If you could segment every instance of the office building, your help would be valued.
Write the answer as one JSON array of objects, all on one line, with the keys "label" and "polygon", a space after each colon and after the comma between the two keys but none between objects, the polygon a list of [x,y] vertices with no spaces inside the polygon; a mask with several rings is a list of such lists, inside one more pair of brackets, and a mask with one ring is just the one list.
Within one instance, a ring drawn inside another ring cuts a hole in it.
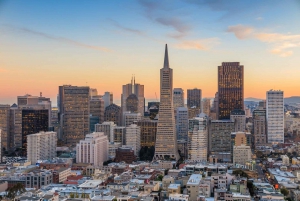
[{"label": "office building", "polygon": [[231,110],[232,111],[235,109],[244,110],[244,67],[238,62],[223,62],[221,66],[218,66],[218,119],[221,120],[226,119],[230,119]]},{"label": "office building", "polygon": [[[10,105],[0,105],[0,129],[2,130],[1,135],[1,141],[0,148],[1,146],[0,154],[1,156],[1,152],[4,152],[9,150],[10,148],[10,144],[9,144],[11,136],[10,129]],[[0,163],[1,161],[2,157],[1,159],[0,157]]]},{"label": "office building", "polygon": [[[195,89],[188,89],[187,92],[187,107],[190,108],[197,108],[201,109],[201,105],[202,93],[201,89],[193,88]],[[199,111],[198,115],[200,113]]]},{"label": "office building", "polygon": [[126,127],[116,126],[113,128],[113,132],[114,140],[113,142],[117,143],[121,143],[123,146],[125,143]]},{"label": "office building", "polygon": [[123,161],[128,164],[132,164],[132,162],[136,161],[136,156],[134,150],[130,147],[119,147],[116,151],[116,155],[115,162],[119,162]]},{"label": "office building", "polygon": [[114,159],[116,156],[116,150],[120,147],[122,147],[122,145],[123,144],[119,143],[110,142],[109,145],[109,152],[108,150],[109,155],[109,159]]},{"label": "office building", "polygon": [[95,127],[95,132],[102,132],[107,136],[110,143],[114,142],[114,127],[118,126],[113,122],[104,122],[101,124],[96,124]]},{"label": "office building", "polygon": [[182,88],[174,88],[173,91],[173,105],[175,110],[179,107],[184,107],[184,92]]},{"label": "office building", "polygon": [[134,113],[128,112],[124,112],[123,115],[123,126],[127,127],[128,126],[132,124],[135,124],[133,123],[139,121],[143,118],[142,117],[141,113]]},{"label": "office building", "polygon": [[243,144],[239,146],[234,146],[233,149],[233,164],[237,164],[244,165],[249,161],[251,160],[251,150],[250,146],[245,146],[247,145]]},{"label": "office building", "polygon": [[161,159],[169,159],[167,158],[178,160],[179,156],[177,146],[177,142],[174,113],[173,100],[173,70],[169,67],[168,50],[166,44],[165,51],[164,65],[160,72],[160,98],[159,115],[156,140],[154,160]]},{"label": "office building", "polygon": [[0,127],[0,163],[2,163],[2,158],[3,154],[2,149],[2,131]]},{"label": "office building", "polygon": [[134,112],[142,114],[144,114],[145,101],[144,94],[144,85],[139,84],[135,83],[135,78],[133,77],[130,83],[122,86],[121,103],[121,105],[122,113],[128,111],[133,113]]},{"label": "office building", "polygon": [[117,125],[121,125],[121,107],[117,106],[116,104],[112,104],[108,106],[105,109],[104,117],[104,121],[110,121],[114,122]]},{"label": "office building", "polygon": [[176,110],[176,129],[177,139],[180,140],[182,139],[187,140],[188,138],[188,108],[182,107],[178,107]]},{"label": "office building", "polygon": [[206,98],[202,100],[202,113],[207,114],[205,115],[210,116],[211,106],[211,100],[207,98]]},{"label": "office building", "polygon": [[102,97],[102,98],[104,102],[104,108],[105,108],[110,105],[113,104],[113,93],[109,92],[105,92],[103,96]]},{"label": "office building", "polygon": [[229,120],[213,120],[209,122],[209,153],[210,155],[214,155],[220,153],[231,153],[231,133],[234,131],[235,127],[234,122]]},{"label": "office building", "polygon": [[269,90],[271,91],[267,91],[266,110],[267,130],[267,139],[268,143],[284,143],[284,98],[283,91],[277,90]]},{"label": "office building", "polygon": [[148,109],[149,117],[151,120],[155,120],[153,119],[157,120],[158,119],[158,115],[157,117],[159,110],[159,102],[148,102]]},{"label": "office building", "polygon": [[31,162],[31,164],[35,164],[39,160],[51,160],[56,157],[57,136],[57,132],[39,132],[39,133],[27,135],[27,160]]},{"label": "office building", "polygon": [[89,123],[90,117],[90,88],[86,86],[81,87],[68,85],[59,86],[59,112],[61,129],[61,133],[62,139],[64,143],[71,146],[75,146],[80,140],[84,139],[85,135],[89,133],[90,127],[90,121]]},{"label": "office building", "polygon": [[202,113],[193,119],[189,119],[189,131],[188,152],[188,159],[195,161],[207,161],[208,147],[208,126],[207,128],[208,122],[208,118],[206,114]]},{"label": "office building", "polygon": [[263,101],[259,101],[258,109],[261,110],[265,110],[266,108],[266,100],[261,100]]},{"label": "office building", "polygon": [[103,161],[104,162],[108,160],[108,139],[106,135],[105,136],[103,132],[93,132],[95,133],[88,134],[86,135],[84,140],[80,140],[80,141],[76,146],[76,162],[79,163],[86,163],[93,164],[93,166],[99,167],[103,165]]},{"label": "office building", "polygon": [[139,126],[141,131],[141,138],[140,136],[141,142],[141,147],[145,147],[146,146],[150,148],[151,146],[155,146],[155,142],[157,133],[157,121],[153,120],[144,119],[136,122],[137,126]]},{"label": "office building", "polygon": [[254,110],[253,113],[253,130],[254,142],[254,146],[256,146],[265,145],[267,142],[267,138],[266,125],[267,127],[266,120],[266,110],[264,109],[262,110]]},{"label": "office building", "polygon": [[127,127],[126,128],[126,136],[125,140],[126,142],[126,146],[132,147],[136,156],[138,156],[141,148],[141,138],[140,140],[141,134],[141,128],[135,124],[132,124]]},{"label": "office building", "polygon": [[193,108],[188,108],[188,118],[191,119],[195,117],[201,113],[201,109],[200,108],[192,107]]},{"label": "office building", "polygon": [[233,132],[231,133],[232,147],[235,146],[241,146],[243,144],[248,146],[252,146],[252,140],[253,142],[252,137],[253,137],[251,133],[249,132],[242,132],[238,131],[240,132]]},{"label": "office building", "polygon": [[235,132],[241,131],[245,131],[246,127],[246,120],[245,111],[236,109],[232,111],[230,115],[230,120],[234,122],[235,122]]},{"label": "office building", "polygon": [[104,102],[102,98],[98,97],[91,97],[90,102],[90,115],[93,117],[98,117],[99,121],[98,123],[100,123],[104,122]]},{"label": "office building", "polygon": [[51,110],[51,126],[50,124],[51,129],[48,131],[51,131],[56,132],[58,137],[60,136],[58,132],[59,132],[59,120],[58,116],[59,114],[58,107],[52,107]]}]

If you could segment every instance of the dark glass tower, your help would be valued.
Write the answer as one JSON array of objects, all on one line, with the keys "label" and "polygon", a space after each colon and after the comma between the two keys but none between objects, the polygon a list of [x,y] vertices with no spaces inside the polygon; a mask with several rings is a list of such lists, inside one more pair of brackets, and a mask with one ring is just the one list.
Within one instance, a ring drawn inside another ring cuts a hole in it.
[{"label": "dark glass tower", "polygon": [[236,109],[244,110],[244,67],[238,62],[223,62],[221,66],[218,66],[218,119],[222,120],[223,119],[230,119],[230,112]]}]

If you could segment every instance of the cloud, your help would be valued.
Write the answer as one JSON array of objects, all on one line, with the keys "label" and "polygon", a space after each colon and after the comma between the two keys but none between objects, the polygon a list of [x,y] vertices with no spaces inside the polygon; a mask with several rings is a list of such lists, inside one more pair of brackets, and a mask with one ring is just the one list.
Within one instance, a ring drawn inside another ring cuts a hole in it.
[{"label": "cloud", "polygon": [[51,40],[55,40],[55,41],[71,45],[84,48],[90,49],[98,51],[106,52],[110,52],[113,51],[105,47],[96,46],[83,43],[77,41],[62,37],[55,36],[45,33],[22,27],[16,27],[11,25],[7,25],[6,23],[5,27],[18,32],[24,33],[41,37]]},{"label": "cloud", "polygon": [[175,48],[180,49],[186,49],[201,50],[205,51],[210,49],[215,45],[219,43],[219,39],[217,38],[207,38],[209,39],[195,40],[186,40],[176,44],[175,47]]},{"label": "cloud", "polygon": [[245,26],[238,24],[240,25],[230,26],[228,27],[227,32],[229,32],[234,33],[237,38],[240,39],[246,39],[251,37],[251,35],[253,32],[254,31],[253,28]]},{"label": "cloud", "polygon": [[137,29],[134,29],[130,28],[120,25],[117,21],[110,19],[108,19],[114,26],[124,31],[132,33],[139,35],[143,35],[145,34],[141,31]]},{"label": "cloud", "polygon": [[168,34],[168,36],[175,38],[181,38],[187,35],[190,30],[191,30],[191,26],[188,24],[182,21],[180,18],[176,17],[158,17],[160,18],[156,18],[155,21],[165,26],[171,27],[177,31],[178,32]]},{"label": "cloud", "polygon": [[237,25],[233,26],[229,26],[226,31],[234,34],[237,38],[242,40],[245,39],[255,39],[265,43],[273,45],[272,46],[271,53],[274,54],[278,55],[282,57],[287,57],[293,55],[293,53],[292,49],[300,47],[300,34],[296,34],[292,35],[292,34],[270,33],[264,32],[257,30],[254,29],[254,28],[241,25]]}]

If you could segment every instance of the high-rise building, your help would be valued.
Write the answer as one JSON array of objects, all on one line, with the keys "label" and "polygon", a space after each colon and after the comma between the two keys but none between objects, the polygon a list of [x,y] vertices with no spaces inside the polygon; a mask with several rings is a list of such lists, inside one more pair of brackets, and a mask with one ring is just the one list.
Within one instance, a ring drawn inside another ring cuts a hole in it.
[{"label": "high-rise building", "polygon": [[235,132],[241,131],[245,131],[246,129],[246,119],[245,112],[244,110],[240,110],[236,109],[232,111],[231,110],[230,119],[230,120],[235,122]]},{"label": "high-rise building", "polygon": [[182,88],[174,88],[173,91],[173,103],[174,109],[177,109],[179,107],[184,107],[184,92]]},{"label": "high-rise building", "polygon": [[230,120],[213,120],[209,122],[209,154],[212,155],[222,153],[231,153],[231,134],[234,130],[235,129],[234,124],[234,122]]},{"label": "high-rise building", "polygon": [[126,127],[116,126],[113,128],[113,132],[114,140],[113,142],[118,143],[122,143],[120,144],[124,145],[126,141],[125,142],[126,137],[125,139],[126,133]]},{"label": "high-rise building", "polygon": [[140,127],[141,131],[141,138],[140,136],[141,142],[141,147],[145,147],[146,146],[150,148],[151,146],[155,146],[155,143],[157,131],[157,121],[153,120],[144,119],[144,120],[137,121],[136,124]]},{"label": "high-rise building", "polygon": [[39,132],[39,133],[27,135],[27,159],[32,163],[30,164],[35,164],[39,160],[50,160],[56,157],[57,136],[57,132]]},{"label": "high-rise building", "polygon": [[160,97],[159,116],[157,130],[157,134],[155,147],[155,151],[154,160],[159,159],[174,159],[178,160],[179,156],[177,146],[177,142],[174,113],[173,100],[173,70],[169,67],[168,50],[166,44],[165,50],[164,65],[160,72]]},{"label": "high-rise building", "polygon": [[59,86],[59,111],[61,131],[62,140],[67,144],[73,146],[81,140],[84,139],[85,135],[89,133],[90,127],[90,121],[89,123],[90,117],[90,88],[86,86],[81,87],[68,85]]},{"label": "high-rise building", "polygon": [[193,119],[189,119],[189,131],[188,152],[188,157],[190,160],[197,161],[207,161],[208,145],[208,129],[207,124],[208,118],[206,114],[202,113]]},{"label": "high-rise building", "polygon": [[123,126],[127,127],[128,126],[132,124],[134,124],[134,122],[140,121],[142,119],[142,115],[139,113],[124,112],[123,115]]},{"label": "high-rise building", "polygon": [[211,100],[207,98],[206,98],[202,100],[202,113],[207,114],[205,115],[210,116],[211,106]]},{"label": "high-rise building", "polygon": [[268,143],[284,143],[284,98],[283,91],[277,90],[269,90],[271,91],[267,91],[266,95],[267,95],[266,105],[266,109],[267,129],[267,137]]},{"label": "high-rise building", "polygon": [[122,88],[121,101],[121,105],[122,113],[127,111],[140,113],[143,114],[144,114],[145,101],[144,94],[144,85],[139,84],[135,83],[135,78],[132,78],[131,83],[125,85],[124,84]]},{"label": "high-rise building", "polygon": [[2,131],[0,128],[0,163],[2,163],[2,155],[3,157],[2,148]]},{"label": "high-rise building", "polygon": [[112,104],[108,106],[105,109],[104,117],[104,121],[111,121],[118,125],[121,125],[121,107],[120,107],[115,104]]},{"label": "high-rise building", "polygon": [[141,128],[135,124],[132,124],[127,127],[126,128],[126,136],[125,140],[126,142],[126,146],[129,146],[133,148],[135,155],[139,156],[139,152],[141,148],[141,141],[140,136],[141,132]]},{"label": "high-rise building", "polygon": [[266,110],[262,109],[264,110],[254,110],[253,113],[253,127],[254,145],[256,146],[265,145],[267,142],[267,138],[266,125],[267,127],[266,120]]},{"label": "high-rise building", "polygon": [[110,143],[114,142],[114,127],[118,126],[113,122],[104,122],[101,124],[96,124],[95,127],[95,132],[102,132],[107,136]]},{"label": "high-rise building", "polygon": [[234,146],[233,149],[233,164],[237,164],[244,165],[247,164],[245,163],[251,160],[251,147],[249,146],[245,146],[247,145],[243,144],[239,146]]},{"label": "high-rise building", "polygon": [[57,133],[57,136],[60,136],[58,132],[59,130],[59,120],[58,116],[59,112],[58,111],[58,107],[52,107],[51,110],[51,127],[50,131],[53,131]]},{"label": "high-rise building", "polygon": [[182,139],[187,140],[188,138],[188,108],[184,107],[178,107],[176,111],[176,128],[177,140],[181,140]]},{"label": "high-rise building", "polygon": [[105,92],[105,93],[102,97],[102,98],[104,102],[104,108],[105,108],[110,105],[113,104],[113,94],[110,92]]},{"label": "high-rise building", "polygon": [[259,101],[258,109],[263,110],[267,109],[266,108],[266,100],[261,100],[263,101]]},{"label": "high-rise building", "polygon": [[148,102],[148,106],[149,118],[152,120],[156,119],[157,121],[157,117],[159,110],[159,102]]},{"label": "high-rise building", "polygon": [[201,89],[193,88],[195,89],[188,89],[187,92],[187,107],[190,108],[197,108],[201,109],[201,103],[202,93]]},{"label": "high-rise building", "polygon": [[91,97],[90,102],[90,115],[94,117],[98,117],[99,118],[99,122],[97,123],[101,123],[104,122],[104,102],[102,98],[98,97]]},{"label": "high-rise building", "polygon": [[[10,131],[10,105],[0,105],[0,129],[2,130],[1,137],[1,145],[0,155],[2,151],[4,152],[9,150],[10,146],[9,141],[10,143],[10,138],[12,137]],[[3,158],[0,158],[0,162],[1,160]]]},{"label": "high-rise building", "polygon": [[238,62],[223,62],[221,66],[218,66],[218,120],[226,119],[230,119],[230,112],[236,109],[244,110],[244,67]]},{"label": "high-rise building", "polygon": [[86,135],[84,140],[80,140],[76,147],[76,162],[79,163],[87,163],[92,164],[97,167],[103,166],[103,162],[104,162],[108,160],[108,140],[106,134],[105,136],[103,132],[93,132],[95,133],[88,134]]}]

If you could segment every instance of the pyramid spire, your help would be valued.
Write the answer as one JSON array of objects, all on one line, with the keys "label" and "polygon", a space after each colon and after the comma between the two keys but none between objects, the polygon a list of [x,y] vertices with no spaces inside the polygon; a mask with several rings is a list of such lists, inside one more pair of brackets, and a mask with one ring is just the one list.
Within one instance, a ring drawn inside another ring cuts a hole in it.
[{"label": "pyramid spire", "polygon": [[165,51],[164,64],[164,68],[169,68],[169,64],[168,53],[168,48],[166,43],[165,47]]}]

